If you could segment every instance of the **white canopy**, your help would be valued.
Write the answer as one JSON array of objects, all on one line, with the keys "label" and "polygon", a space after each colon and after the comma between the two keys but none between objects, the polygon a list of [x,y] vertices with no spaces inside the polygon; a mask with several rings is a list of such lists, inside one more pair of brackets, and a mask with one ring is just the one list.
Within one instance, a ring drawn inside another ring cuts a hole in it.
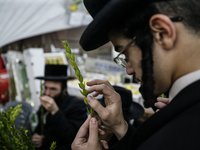
[{"label": "white canopy", "polygon": [[10,43],[26,38],[47,33],[53,32],[66,29],[87,25],[92,19],[86,12],[85,8],[84,8],[83,4],[79,5],[79,9],[75,12],[70,12],[69,8],[71,3],[71,0],[0,0],[0,47],[4,46]]}]

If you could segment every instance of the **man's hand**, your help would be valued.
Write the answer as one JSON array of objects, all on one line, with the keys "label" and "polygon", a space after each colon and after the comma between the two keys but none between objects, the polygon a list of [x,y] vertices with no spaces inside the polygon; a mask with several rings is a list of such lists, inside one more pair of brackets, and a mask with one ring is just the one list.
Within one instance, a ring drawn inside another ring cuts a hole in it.
[{"label": "man's hand", "polygon": [[[102,150],[102,148],[107,149],[109,148],[107,142],[101,140],[101,144],[99,142],[98,134],[99,130],[98,127],[98,123],[96,119],[91,117],[91,115],[89,115],[87,119],[84,123],[80,128],[71,146],[72,150]],[[102,143],[103,147],[101,146]]]},{"label": "man's hand", "polygon": [[54,115],[59,109],[53,98],[52,98],[48,96],[42,96],[40,97],[41,103],[45,108],[46,110],[51,112],[52,115]]},{"label": "man's hand", "polygon": [[33,141],[33,145],[37,148],[41,147],[42,145],[42,143],[44,136],[42,136],[35,134],[34,136],[33,134],[32,141]]},{"label": "man's hand", "polygon": [[169,104],[169,98],[165,98],[159,97],[158,96],[157,101],[154,105],[156,105],[154,106],[158,108],[156,111],[156,112],[163,108]]},{"label": "man's hand", "polygon": [[[120,95],[116,92],[112,86],[108,81],[96,79],[86,83],[88,84],[86,85],[91,86],[88,90],[89,93],[96,92],[93,96],[95,96],[94,97],[90,96],[87,97],[87,101],[90,106],[97,112],[100,117],[103,124],[104,125],[111,129],[112,132],[116,135],[119,140],[124,136],[128,129],[128,126],[125,120],[124,119],[123,115],[121,99]],[[104,107],[101,105],[99,101],[94,98],[95,97],[99,94],[103,94],[105,101],[106,107]]]}]

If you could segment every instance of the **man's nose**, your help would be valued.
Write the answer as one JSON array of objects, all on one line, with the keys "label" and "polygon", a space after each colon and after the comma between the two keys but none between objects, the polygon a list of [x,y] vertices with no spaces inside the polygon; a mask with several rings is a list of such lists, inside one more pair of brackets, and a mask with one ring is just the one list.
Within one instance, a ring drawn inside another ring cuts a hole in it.
[{"label": "man's nose", "polygon": [[126,71],[127,74],[130,75],[135,74],[135,71],[133,67],[129,64],[127,64]]}]

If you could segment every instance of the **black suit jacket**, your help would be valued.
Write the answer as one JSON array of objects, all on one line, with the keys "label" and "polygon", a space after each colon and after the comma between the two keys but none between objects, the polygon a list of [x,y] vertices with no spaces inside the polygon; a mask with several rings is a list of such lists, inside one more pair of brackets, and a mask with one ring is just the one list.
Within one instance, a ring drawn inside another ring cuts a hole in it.
[{"label": "black suit jacket", "polygon": [[170,103],[170,104],[153,115],[149,118],[136,129],[136,128],[129,126],[128,130],[125,136],[116,144],[110,150],[136,150],[134,149],[141,150],[200,150],[200,80],[191,84],[185,88],[180,92],[175,97]]},{"label": "black suit jacket", "polygon": [[[46,123],[44,127],[44,134],[45,138],[43,140],[43,146],[37,149],[46,150],[50,150],[51,142],[56,141],[57,148],[55,149],[62,150],[71,150],[71,144],[73,141],[75,137],[77,132],[82,124],[83,124],[87,117],[86,105],[83,101],[73,96],[66,95],[64,100],[58,104],[59,110],[60,111],[56,112],[53,116],[49,113],[46,118]],[[41,126],[40,121],[35,131],[35,133],[41,134]],[[40,119],[40,115],[41,113],[39,108],[38,114],[38,118]]]}]

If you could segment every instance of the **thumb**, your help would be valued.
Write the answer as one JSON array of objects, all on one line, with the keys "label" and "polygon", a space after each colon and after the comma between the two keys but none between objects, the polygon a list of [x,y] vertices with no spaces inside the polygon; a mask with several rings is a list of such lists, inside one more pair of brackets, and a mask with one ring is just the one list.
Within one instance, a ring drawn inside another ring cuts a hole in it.
[{"label": "thumb", "polygon": [[99,146],[100,142],[99,144],[98,129],[98,123],[96,119],[97,118],[92,118],[90,121],[89,131],[89,135],[88,144],[94,148],[100,147]]},{"label": "thumb", "polygon": [[91,96],[88,96],[87,99],[88,104],[99,114],[100,118],[105,118],[107,116],[108,112],[108,110],[102,106],[100,102],[98,100]]}]

